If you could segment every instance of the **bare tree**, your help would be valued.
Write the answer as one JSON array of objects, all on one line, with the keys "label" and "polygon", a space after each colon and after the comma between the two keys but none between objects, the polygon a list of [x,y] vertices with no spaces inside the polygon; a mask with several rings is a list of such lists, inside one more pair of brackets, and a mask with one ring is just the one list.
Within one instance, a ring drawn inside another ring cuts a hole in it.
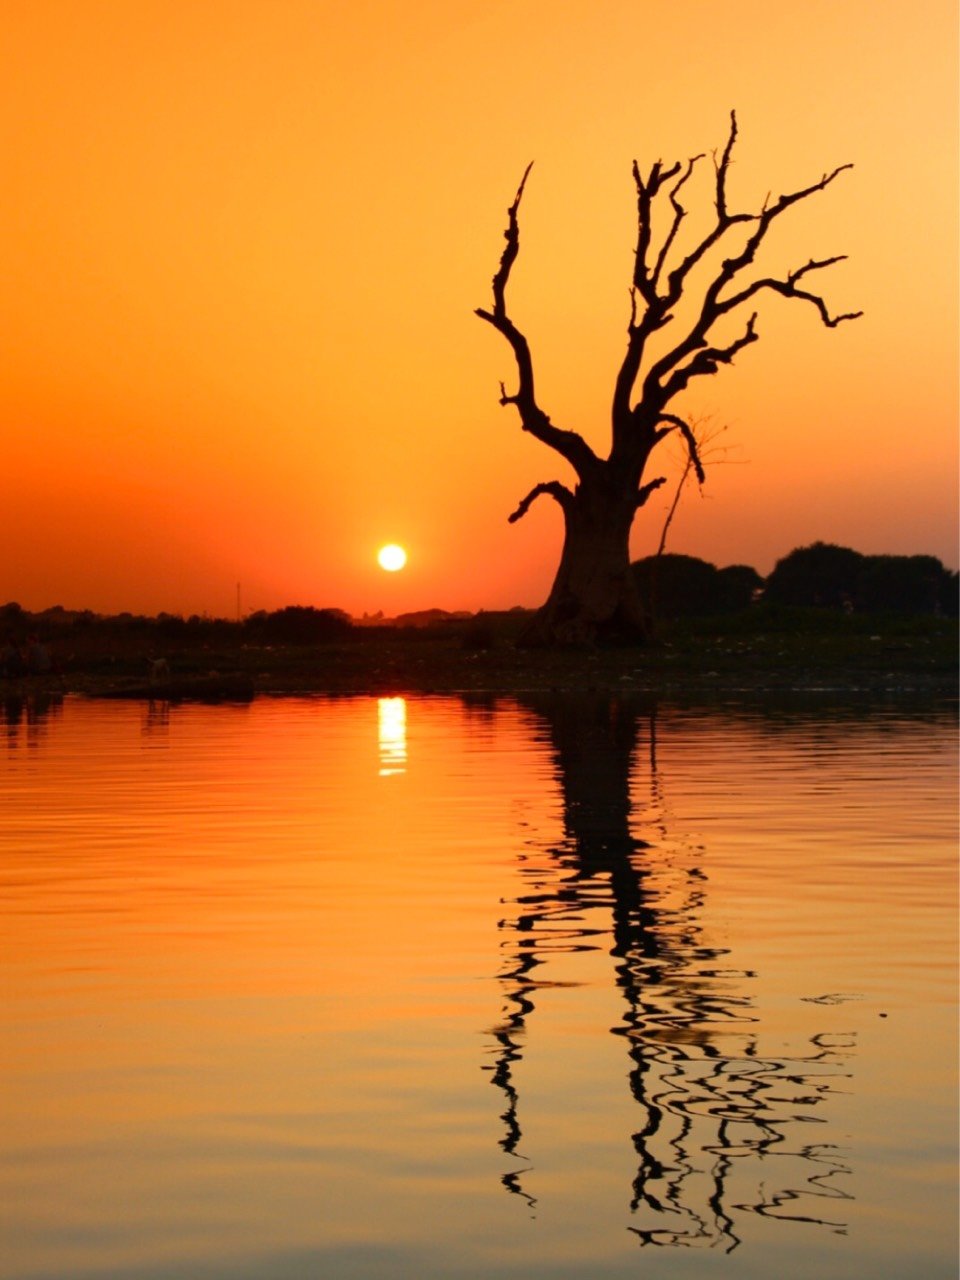
[{"label": "bare tree", "polygon": [[[825,188],[851,164],[842,165],[805,188],[766,201],[757,213],[732,213],[727,204],[727,183],[738,130],[734,112],[723,153],[713,153],[715,218],[709,231],[683,256],[677,248],[677,234],[687,213],[680,194],[704,155],[666,166],[658,160],[645,176],[634,161],[633,174],[637,195],[637,234],[626,351],[615,382],[611,419],[611,444],[607,458],[599,457],[578,432],[558,428],[537,402],[529,342],[507,313],[506,290],[519,249],[519,208],[532,165],[528,165],[508,214],[505,248],[493,281],[493,308],[475,311],[507,340],[514,354],[518,375],[517,390],[510,395],[501,382],[500,404],[516,406],[523,428],[566,460],[577,476],[573,489],[557,479],[539,483],[525,496],[509,519],[519,520],[539,496],[550,495],[563,510],[565,530],[563,549],[552,591],[525,636],[529,644],[581,643],[604,639],[644,640],[648,626],[629,566],[629,535],[637,511],[666,478],[644,479],[649,456],[661,441],[676,431],[683,439],[699,483],[705,475],[693,432],[671,406],[694,379],[714,374],[757,339],[757,313],[747,306],[765,290],[811,303],[830,329],[862,312],[832,315],[822,297],[807,288],[810,276],[844,259],[844,255],[811,261],[783,276],[745,276],[774,221],[791,206]],[[674,319],[681,300],[694,307],[684,335],[663,355],[649,353],[650,339]],[[738,335],[727,342],[712,335],[716,325],[734,313],[747,317]],[[694,269],[713,261],[708,284],[692,285]],[[654,242],[654,209],[664,211],[664,228]]]}]

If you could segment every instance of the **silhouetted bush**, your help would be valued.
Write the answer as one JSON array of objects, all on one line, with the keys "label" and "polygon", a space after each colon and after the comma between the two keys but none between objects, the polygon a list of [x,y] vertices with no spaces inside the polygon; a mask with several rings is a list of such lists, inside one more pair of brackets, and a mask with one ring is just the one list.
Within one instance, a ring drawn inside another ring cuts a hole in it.
[{"label": "silhouetted bush", "polygon": [[937,558],[930,556],[895,556],[868,556],[858,579],[855,602],[857,608],[867,611],[892,611],[912,613],[942,613],[947,602],[947,587],[951,576]]},{"label": "silhouetted bush", "polygon": [[736,612],[749,608],[763,587],[763,579],[755,569],[746,565],[733,565],[718,570],[723,612]]},{"label": "silhouetted bush", "polygon": [[261,611],[250,616],[244,623],[244,631],[252,638],[265,642],[301,644],[309,644],[329,642],[347,637],[353,630],[348,614],[336,609],[320,609],[302,606],[289,606],[273,612]]},{"label": "silhouetted bush", "polygon": [[814,606],[871,612],[938,613],[957,616],[957,575],[947,570],[939,559],[931,556],[863,555],[851,549],[819,542],[807,547],[796,549],[778,562],[766,582],[764,598],[767,602],[797,606]]},{"label": "silhouetted bush", "polygon": [[461,642],[463,649],[467,651],[477,651],[490,650],[496,647],[497,639],[495,628],[492,621],[485,616],[484,612],[480,611],[466,625],[463,631]]},{"label": "silhouetted bush", "polygon": [[0,626],[7,627],[22,625],[27,619],[27,615],[21,605],[17,602],[10,602],[0,606]]},{"label": "silhouetted bush", "polygon": [[711,563],[690,556],[668,553],[635,561],[632,568],[644,605],[656,617],[673,618],[721,613],[747,608],[763,579],[749,566],[733,566],[720,571]]},{"label": "silhouetted bush", "polygon": [[941,589],[941,610],[944,616],[955,618],[960,614],[960,574],[946,570]]},{"label": "silhouetted bush", "polygon": [[777,563],[765,582],[764,599],[781,604],[840,608],[853,605],[859,576],[865,559],[863,555],[851,549],[821,542],[817,542],[809,546],[795,549]]}]

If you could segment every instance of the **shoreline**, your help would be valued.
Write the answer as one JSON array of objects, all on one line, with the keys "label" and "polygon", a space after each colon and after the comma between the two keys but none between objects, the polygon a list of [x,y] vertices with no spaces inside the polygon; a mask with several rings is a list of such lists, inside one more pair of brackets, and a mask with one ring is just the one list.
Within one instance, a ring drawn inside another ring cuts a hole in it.
[{"label": "shoreline", "polygon": [[899,639],[885,643],[876,636],[838,646],[834,637],[777,637],[768,645],[713,640],[637,649],[579,650],[525,650],[503,645],[473,652],[443,640],[410,640],[304,648],[289,647],[223,652],[187,651],[169,656],[169,674],[153,680],[144,675],[142,664],[107,660],[54,674],[0,678],[0,700],[71,695],[98,698],[174,701],[243,701],[259,695],[398,696],[592,693],[641,695],[686,701],[807,695],[868,697],[909,696],[955,702],[960,694],[955,646]]}]

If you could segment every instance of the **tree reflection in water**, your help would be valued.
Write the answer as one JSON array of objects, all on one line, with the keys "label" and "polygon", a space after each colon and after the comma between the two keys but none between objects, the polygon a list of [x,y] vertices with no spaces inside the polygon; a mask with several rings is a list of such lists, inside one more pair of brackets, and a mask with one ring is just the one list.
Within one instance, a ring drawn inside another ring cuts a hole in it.
[{"label": "tree reflection in water", "polygon": [[40,693],[22,693],[15,689],[7,691],[0,701],[0,726],[7,748],[14,749],[22,745],[32,749],[39,745],[51,720],[62,715],[63,695]]},{"label": "tree reflection in water", "polygon": [[[853,1198],[841,1187],[841,1176],[850,1172],[834,1144],[805,1141],[808,1124],[824,1119],[815,1113],[847,1072],[854,1037],[817,1034],[794,1056],[764,1053],[761,1028],[745,985],[754,974],[723,965],[727,950],[705,944],[700,922],[707,884],[696,849],[673,847],[664,826],[656,752],[656,713],[631,700],[593,695],[522,697],[549,743],[563,802],[563,840],[550,846],[532,845],[524,852],[521,873],[530,888],[513,902],[517,911],[501,922],[505,960],[500,977],[504,998],[501,1022],[494,1028],[492,1081],[506,1098],[500,1146],[507,1155],[525,1160],[517,1071],[538,992],[553,985],[543,971],[551,954],[609,947],[625,1012],[614,1032],[627,1042],[629,1088],[640,1109],[641,1124],[631,1137],[638,1161],[629,1199],[636,1237],[645,1246],[717,1246],[731,1252],[740,1242],[736,1218],[743,1213],[820,1225],[843,1233],[842,1202]],[[631,833],[631,769],[637,755],[641,723],[645,725],[652,809],[659,824],[656,861],[644,855],[651,846]],[[537,1202],[524,1183],[530,1166],[504,1174],[503,1186],[533,1207]]]}]

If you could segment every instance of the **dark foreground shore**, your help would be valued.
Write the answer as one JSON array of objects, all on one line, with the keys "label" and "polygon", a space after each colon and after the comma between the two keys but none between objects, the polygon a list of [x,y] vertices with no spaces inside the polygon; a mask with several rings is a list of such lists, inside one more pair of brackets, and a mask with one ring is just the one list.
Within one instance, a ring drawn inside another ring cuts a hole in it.
[{"label": "dark foreground shore", "polygon": [[168,651],[156,670],[156,656],[137,653],[88,655],[51,673],[0,681],[0,697],[43,692],[167,700],[248,698],[260,693],[378,694],[387,695],[469,692],[511,693],[583,690],[638,692],[675,697],[731,696],[769,692],[910,693],[956,698],[958,689],[956,623],[934,620],[922,626],[882,626],[842,630],[711,635],[685,631],[640,648],[545,650],[520,649],[511,641],[488,636],[476,643],[468,636],[401,633],[331,644],[188,648]]}]

